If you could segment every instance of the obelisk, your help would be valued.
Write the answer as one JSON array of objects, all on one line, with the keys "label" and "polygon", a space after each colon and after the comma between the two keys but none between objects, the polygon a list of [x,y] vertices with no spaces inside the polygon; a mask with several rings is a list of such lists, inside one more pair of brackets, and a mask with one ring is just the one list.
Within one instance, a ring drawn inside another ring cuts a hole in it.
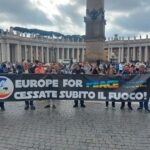
[{"label": "obelisk", "polygon": [[86,40],[86,47],[85,60],[89,62],[95,62],[99,60],[103,60],[104,49],[105,35],[105,28],[106,20],[105,22],[104,4],[104,0],[87,0],[86,3],[86,8],[87,6],[86,12],[86,16],[84,19],[86,26],[86,37],[85,42]]}]

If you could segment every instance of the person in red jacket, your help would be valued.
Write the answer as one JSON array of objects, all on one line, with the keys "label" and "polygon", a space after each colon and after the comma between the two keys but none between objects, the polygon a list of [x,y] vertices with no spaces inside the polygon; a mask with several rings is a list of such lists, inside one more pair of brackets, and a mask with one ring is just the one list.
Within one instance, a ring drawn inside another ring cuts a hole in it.
[{"label": "person in red jacket", "polygon": [[39,62],[36,67],[35,69],[35,73],[40,74],[46,73],[45,72],[45,71],[44,67],[43,67],[41,62]]}]

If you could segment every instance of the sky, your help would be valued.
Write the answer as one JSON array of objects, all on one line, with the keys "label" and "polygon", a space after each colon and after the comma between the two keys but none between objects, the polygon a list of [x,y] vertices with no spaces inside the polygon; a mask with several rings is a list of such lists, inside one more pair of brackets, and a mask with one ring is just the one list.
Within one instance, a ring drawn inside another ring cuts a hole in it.
[{"label": "sky", "polygon": [[[54,31],[59,32],[65,34],[70,34],[70,35],[74,34],[85,35],[85,27],[84,18],[86,10],[86,0],[0,0],[0,29],[6,29],[12,26],[12,27],[16,26],[28,28],[35,28],[44,30],[49,31]],[[147,34],[150,34],[150,0],[105,0],[105,17],[107,22],[106,27],[106,37],[111,37],[115,34],[118,34],[120,36],[137,36],[141,35],[146,37]]]}]

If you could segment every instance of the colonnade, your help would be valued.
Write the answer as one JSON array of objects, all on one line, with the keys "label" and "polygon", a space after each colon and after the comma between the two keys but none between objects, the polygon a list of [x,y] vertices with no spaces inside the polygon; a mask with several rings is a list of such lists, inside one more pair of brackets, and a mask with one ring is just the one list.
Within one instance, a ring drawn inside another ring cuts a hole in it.
[{"label": "colonnade", "polygon": [[139,45],[135,46],[121,46],[113,45],[108,47],[108,61],[110,61],[114,59],[118,62],[125,62],[129,63],[129,62],[133,61],[148,62],[150,59],[150,50],[148,45],[138,46]]},{"label": "colonnade", "polygon": [[19,42],[13,43],[15,42],[11,43],[6,42],[4,43],[0,43],[0,62],[8,61],[9,62],[20,62],[23,60],[28,60],[32,62],[33,62],[36,60],[40,60],[41,62],[48,63],[53,63],[60,62],[64,60],[67,60],[72,59],[76,61],[74,62],[83,62],[84,60],[85,48],[83,45],[79,45],[79,43],[77,46],[73,45],[61,44],[63,45],[57,45],[57,42],[54,47],[52,44],[35,44],[35,45],[31,43],[21,44]]}]

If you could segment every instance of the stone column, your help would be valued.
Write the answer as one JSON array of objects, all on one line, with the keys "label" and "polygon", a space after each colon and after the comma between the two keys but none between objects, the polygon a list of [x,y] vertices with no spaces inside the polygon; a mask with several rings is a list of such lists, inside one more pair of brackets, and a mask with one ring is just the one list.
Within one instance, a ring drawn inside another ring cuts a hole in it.
[{"label": "stone column", "polygon": [[121,62],[125,61],[124,60],[124,49],[125,48],[121,47]]},{"label": "stone column", "polygon": [[25,45],[25,60],[27,61],[28,60],[27,55],[27,45]]},{"label": "stone column", "polygon": [[137,60],[136,59],[136,49],[137,48],[133,47],[133,61]]},{"label": "stone column", "polygon": [[6,51],[6,44],[5,43],[1,43],[2,56],[2,62],[6,61],[6,54],[7,56]]},{"label": "stone column", "polygon": [[47,56],[45,55],[45,51],[47,53],[46,49],[47,48],[43,47],[43,63],[46,63],[47,61]]},{"label": "stone column", "polygon": [[42,60],[41,58],[43,64],[44,61],[44,57],[43,52],[43,45],[41,48],[41,56]]},{"label": "stone column", "polygon": [[51,46],[50,51],[50,62],[53,62],[53,48]]},{"label": "stone column", "polygon": [[17,57],[15,58],[17,58],[17,62],[21,62],[22,61],[21,52],[21,46],[19,42],[16,46],[15,53]]},{"label": "stone column", "polygon": [[142,47],[140,45],[139,50],[139,59],[138,57],[139,61],[142,61]]},{"label": "stone column", "polygon": [[148,62],[148,46],[145,46],[145,52],[144,61],[147,62]]},{"label": "stone column", "polygon": [[128,64],[130,60],[129,61],[130,55],[130,47],[127,47],[127,55],[126,59],[128,60],[126,60]]},{"label": "stone column", "polygon": [[7,61],[10,62],[10,44],[8,42],[6,45],[7,57]]},{"label": "stone column", "polygon": [[119,46],[118,53],[118,61],[120,64],[121,60],[121,48]]},{"label": "stone column", "polygon": [[31,54],[30,52],[31,56],[31,62],[33,62],[33,46],[31,44]]},{"label": "stone column", "polygon": [[50,48],[46,47],[47,57],[47,63],[49,63],[49,49]]}]

